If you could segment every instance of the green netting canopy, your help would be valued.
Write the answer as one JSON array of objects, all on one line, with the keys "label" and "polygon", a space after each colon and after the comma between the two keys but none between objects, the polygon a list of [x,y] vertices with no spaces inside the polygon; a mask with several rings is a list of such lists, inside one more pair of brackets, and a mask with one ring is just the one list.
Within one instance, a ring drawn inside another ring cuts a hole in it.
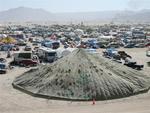
[{"label": "green netting canopy", "polygon": [[147,76],[137,71],[110,60],[102,57],[98,54],[93,54],[89,53],[82,49],[77,49],[72,53],[65,57],[61,59],[60,59],[52,64],[43,66],[40,66],[36,69],[31,69],[31,70],[16,78],[13,83],[13,86],[23,91],[31,94],[35,96],[49,98],[59,99],[72,100],[92,100],[93,98],[96,100],[104,100],[121,98],[131,96],[136,94],[143,93],[148,91],[150,86],[150,78]]}]

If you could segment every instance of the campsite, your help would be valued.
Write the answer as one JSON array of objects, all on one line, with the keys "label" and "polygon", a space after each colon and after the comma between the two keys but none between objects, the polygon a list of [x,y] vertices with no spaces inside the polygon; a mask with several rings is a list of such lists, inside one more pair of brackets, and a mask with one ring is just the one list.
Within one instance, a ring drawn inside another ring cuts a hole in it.
[{"label": "campsite", "polygon": [[[118,25],[117,28],[107,25],[108,32],[103,31],[103,27],[95,26],[101,30],[91,32],[94,27],[89,26],[91,29],[90,33],[86,26],[76,26],[71,28],[75,30],[68,31],[68,26],[60,26],[61,30],[58,30],[57,26],[51,26],[48,31],[46,26],[41,26],[34,28],[26,27],[27,31],[18,31],[19,27],[24,28],[24,26],[16,26],[15,28],[12,26],[14,33],[10,30],[6,30],[7,26],[3,26],[3,30],[1,30],[0,49],[0,56],[1,60],[0,69],[1,72],[0,77],[0,113],[41,113],[47,113],[51,112],[58,113],[65,113],[68,111],[72,111],[72,113],[92,113],[90,112],[99,113],[119,113],[124,110],[134,113],[144,113],[149,112],[150,98],[149,89],[150,85],[150,68],[149,64],[150,60],[149,53],[149,44],[148,46],[149,39],[146,30],[140,29],[137,25],[130,35],[125,31],[120,32],[123,26]],[[142,31],[141,35],[135,33],[134,30]],[[45,29],[38,34],[35,32],[42,28]],[[114,28],[116,29],[116,33],[112,33],[112,28],[114,32]],[[129,31],[132,26],[125,28]],[[53,33],[50,34],[51,28],[53,28]],[[145,46],[137,46],[137,44],[141,45],[141,43]],[[46,34],[42,38],[41,34]],[[30,33],[26,32],[30,30]]]}]

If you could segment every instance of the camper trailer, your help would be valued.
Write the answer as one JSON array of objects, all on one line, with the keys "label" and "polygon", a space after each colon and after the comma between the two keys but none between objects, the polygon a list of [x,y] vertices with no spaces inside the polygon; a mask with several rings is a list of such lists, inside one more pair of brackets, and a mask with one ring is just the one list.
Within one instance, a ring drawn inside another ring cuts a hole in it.
[{"label": "camper trailer", "polygon": [[33,55],[33,53],[31,52],[16,52],[18,53],[14,53],[14,62],[17,64],[24,66],[35,66],[39,64],[39,59],[37,55]]},{"label": "camper trailer", "polygon": [[38,56],[42,61],[53,62],[56,60],[57,60],[57,52],[54,50],[50,48],[42,47],[43,48],[39,48],[38,51]]}]

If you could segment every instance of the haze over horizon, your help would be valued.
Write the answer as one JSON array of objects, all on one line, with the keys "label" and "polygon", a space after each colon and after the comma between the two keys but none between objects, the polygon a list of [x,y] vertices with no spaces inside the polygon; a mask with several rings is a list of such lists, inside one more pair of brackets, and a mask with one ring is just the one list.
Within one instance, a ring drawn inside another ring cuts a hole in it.
[{"label": "haze over horizon", "polygon": [[8,9],[20,7],[21,7],[40,8],[48,11],[54,13],[72,12],[92,12],[101,11],[124,10],[135,10],[133,11],[145,9],[150,9],[150,0],[89,0],[91,1],[84,0],[80,1],[82,0],[10,0],[0,0],[0,11],[8,10]]}]

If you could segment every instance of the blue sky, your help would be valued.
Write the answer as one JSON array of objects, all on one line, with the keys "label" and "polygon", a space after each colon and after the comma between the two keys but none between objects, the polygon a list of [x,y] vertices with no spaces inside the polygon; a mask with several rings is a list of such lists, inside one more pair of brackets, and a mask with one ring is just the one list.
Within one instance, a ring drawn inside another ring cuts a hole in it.
[{"label": "blue sky", "polygon": [[131,9],[129,10],[141,9],[145,8],[146,9],[150,7],[150,0],[0,0],[0,11],[5,10],[12,8],[20,7],[21,6],[35,8],[41,8],[47,10],[51,12],[81,12],[98,11],[115,10],[126,10]]}]

